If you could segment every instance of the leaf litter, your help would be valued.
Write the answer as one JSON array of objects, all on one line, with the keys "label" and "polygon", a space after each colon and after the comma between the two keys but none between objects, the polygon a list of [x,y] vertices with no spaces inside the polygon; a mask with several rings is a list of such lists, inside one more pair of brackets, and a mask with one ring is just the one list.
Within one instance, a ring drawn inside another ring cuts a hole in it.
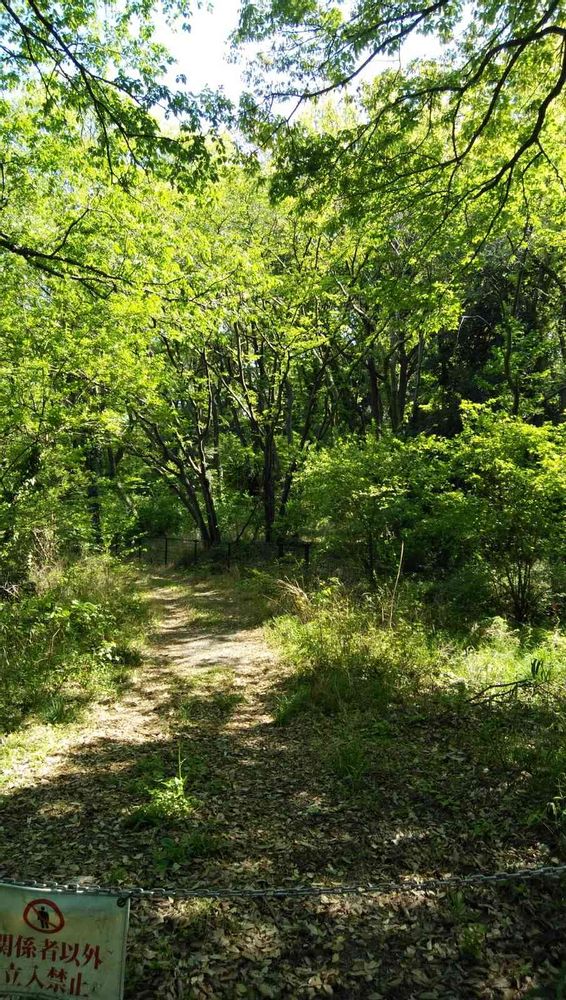
[{"label": "leaf litter", "polygon": [[[218,579],[190,583],[179,577],[155,575],[149,594],[159,620],[150,655],[121,701],[98,704],[79,726],[29,729],[30,746],[11,753],[4,777],[0,829],[1,871],[5,877],[89,881],[97,883],[218,887],[356,883],[528,867],[555,862],[559,846],[550,827],[519,823],[521,803],[532,776],[488,766],[475,750],[473,728],[482,709],[470,709],[468,731],[455,723],[417,725],[401,712],[384,739],[377,738],[364,773],[353,783],[337,775],[333,753],[335,719],[298,718],[285,728],[273,725],[273,696],[284,669],[265,643],[261,628]],[[566,996],[564,881],[551,879],[421,893],[218,901],[136,900],[132,906],[125,998],[159,998],[360,998],[517,1000]]]}]

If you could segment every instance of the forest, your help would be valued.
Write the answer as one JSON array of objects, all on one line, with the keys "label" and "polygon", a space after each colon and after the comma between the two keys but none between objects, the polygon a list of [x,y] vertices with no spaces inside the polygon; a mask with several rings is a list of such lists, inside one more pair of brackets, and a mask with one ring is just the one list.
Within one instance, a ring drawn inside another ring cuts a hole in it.
[{"label": "forest", "polygon": [[[402,882],[566,865],[566,366],[566,258],[564,253],[566,22],[560,3],[541,1],[243,0],[230,45],[248,80],[238,105],[222,91],[195,93],[158,37],[160,23],[189,30],[193,12],[184,3],[0,0],[0,880],[92,880],[103,885],[237,886],[401,884],[398,893],[299,900],[140,902],[132,910],[125,996],[131,998],[542,998],[566,997],[564,876],[418,892]],[[0,963],[0,995],[24,986]],[[422,55],[402,60],[403,46],[417,38]],[[440,43],[438,56],[425,55],[430,38]]]}]

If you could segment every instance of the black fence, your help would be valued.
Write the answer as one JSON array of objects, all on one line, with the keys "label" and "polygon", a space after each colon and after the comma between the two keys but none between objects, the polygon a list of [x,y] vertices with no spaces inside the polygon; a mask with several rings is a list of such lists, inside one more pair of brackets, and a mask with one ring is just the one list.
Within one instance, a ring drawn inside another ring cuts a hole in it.
[{"label": "black fence", "polygon": [[300,560],[308,570],[311,559],[312,542],[304,540],[279,540],[273,543],[240,540],[222,542],[210,547],[205,546],[200,539],[181,536],[172,536],[164,535],[139,541],[132,554],[141,562],[156,566],[166,566],[170,565],[187,566],[210,563],[229,568],[235,564],[259,564],[282,560]]}]

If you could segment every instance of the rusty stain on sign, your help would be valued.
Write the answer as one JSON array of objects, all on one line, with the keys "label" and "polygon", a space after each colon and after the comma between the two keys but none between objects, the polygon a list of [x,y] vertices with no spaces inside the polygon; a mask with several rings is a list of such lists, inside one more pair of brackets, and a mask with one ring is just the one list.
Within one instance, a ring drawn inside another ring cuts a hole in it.
[{"label": "rusty stain on sign", "polygon": [[92,998],[100,1000],[122,1000],[123,995],[126,943],[129,913],[129,900],[117,900],[116,896],[67,893],[46,893],[39,898],[36,889],[0,884],[0,996],[53,998],[54,996]]}]

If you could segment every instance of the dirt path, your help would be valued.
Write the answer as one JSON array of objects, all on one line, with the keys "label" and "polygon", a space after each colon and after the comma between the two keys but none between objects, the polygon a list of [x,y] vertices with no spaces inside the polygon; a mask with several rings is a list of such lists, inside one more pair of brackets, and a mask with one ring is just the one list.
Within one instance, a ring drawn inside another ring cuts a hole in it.
[{"label": "dirt path", "polygon": [[[206,586],[194,587],[189,605],[186,585],[173,578],[155,576],[150,582],[148,597],[158,623],[152,638],[150,653],[141,669],[136,671],[128,690],[121,699],[103,701],[90,709],[87,722],[75,728],[57,727],[57,739],[51,740],[49,752],[42,754],[41,743],[31,746],[29,755],[21,755],[3,787],[10,800],[10,810],[2,826],[2,871],[15,873],[15,877],[45,875],[45,859],[49,859],[48,875],[71,873],[94,881],[107,866],[92,871],[82,853],[86,846],[81,837],[54,854],[56,825],[62,819],[84,832],[85,820],[94,829],[107,825],[109,806],[122,795],[124,782],[147,753],[160,754],[165,766],[172,757],[170,743],[175,741],[171,720],[184,692],[214,671],[233,674],[236,688],[260,690],[255,682],[273,668],[273,660],[258,628],[238,628],[231,618],[225,597]],[[246,702],[230,725],[247,727],[257,721],[253,708]],[[18,818],[32,840],[33,850],[23,852],[19,831],[5,824]],[[98,858],[98,848],[94,848],[90,858]]]},{"label": "dirt path", "polygon": [[[257,607],[232,593],[229,579],[188,584],[179,579],[155,576],[150,595],[159,620],[151,656],[120,701],[96,706],[85,724],[64,732],[43,758],[19,760],[5,789],[0,831],[0,874],[18,878],[82,879],[105,883],[190,886],[293,885],[315,881],[330,883],[413,877],[547,862],[548,849],[508,830],[489,841],[471,830],[475,821],[502,823],[501,790],[440,731],[392,732],[377,754],[369,780],[354,791],[336,779],[328,765],[334,753],[332,724],[305,720],[286,728],[274,727],[271,711],[281,672],[262,635]],[[273,997],[411,998],[503,998],[556,996],[538,984],[561,963],[565,927],[556,917],[557,883],[464,890],[461,894],[422,894],[223,903],[135,903],[132,912],[126,997],[131,999]],[[181,811],[175,793],[179,762],[191,806]],[[455,775],[447,798],[446,775],[451,766]]]}]

